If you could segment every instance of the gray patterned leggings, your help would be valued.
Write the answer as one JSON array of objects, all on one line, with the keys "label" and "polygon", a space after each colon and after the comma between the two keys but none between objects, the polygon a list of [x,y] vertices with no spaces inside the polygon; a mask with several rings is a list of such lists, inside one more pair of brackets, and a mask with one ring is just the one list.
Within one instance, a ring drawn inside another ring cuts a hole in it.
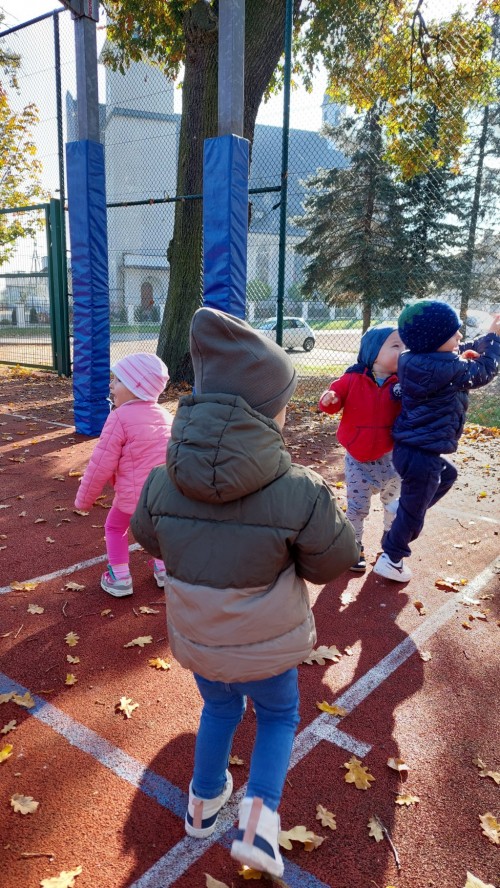
[{"label": "gray patterned leggings", "polygon": [[401,480],[393,465],[391,452],[374,461],[360,462],[346,452],[345,457],[345,475],[347,495],[347,517],[351,522],[354,528],[357,542],[361,543],[362,539],[364,520],[368,516],[373,493],[380,492],[380,498],[384,508],[384,532],[389,530],[396,514],[401,484]]}]

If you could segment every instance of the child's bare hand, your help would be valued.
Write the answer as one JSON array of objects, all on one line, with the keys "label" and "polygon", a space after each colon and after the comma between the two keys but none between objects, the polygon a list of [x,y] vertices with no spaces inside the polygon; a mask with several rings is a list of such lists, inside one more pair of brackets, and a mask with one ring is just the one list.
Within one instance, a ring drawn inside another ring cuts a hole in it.
[{"label": "child's bare hand", "polygon": [[466,349],[463,353],[462,351],[461,357],[469,360],[473,360],[476,359],[480,357],[479,353],[473,349]]},{"label": "child's bare hand", "polygon": [[327,407],[334,406],[340,403],[340,399],[338,395],[334,391],[328,390],[323,394],[321,398],[321,402],[322,406]]},{"label": "child's bare hand", "polygon": [[493,319],[488,331],[488,332],[492,332],[498,334],[496,335],[500,335],[500,313],[498,313],[493,316]]}]

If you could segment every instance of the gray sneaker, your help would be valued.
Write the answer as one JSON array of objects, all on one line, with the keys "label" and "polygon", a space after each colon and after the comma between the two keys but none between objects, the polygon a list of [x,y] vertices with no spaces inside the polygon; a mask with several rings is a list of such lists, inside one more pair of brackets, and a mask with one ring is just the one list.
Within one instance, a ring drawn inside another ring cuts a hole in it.
[{"label": "gray sneaker", "polygon": [[404,567],[402,558],[399,563],[392,562],[387,554],[384,551],[379,557],[373,569],[374,573],[385,578],[398,582],[405,583],[411,579],[412,573],[410,569]]},{"label": "gray sneaker", "polygon": [[129,596],[133,594],[133,586],[131,576],[122,579],[116,578],[113,572],[112,566],[108,564],[108,570],[101,575],[101,588],[109,594],[114,597],[120,598]]}]

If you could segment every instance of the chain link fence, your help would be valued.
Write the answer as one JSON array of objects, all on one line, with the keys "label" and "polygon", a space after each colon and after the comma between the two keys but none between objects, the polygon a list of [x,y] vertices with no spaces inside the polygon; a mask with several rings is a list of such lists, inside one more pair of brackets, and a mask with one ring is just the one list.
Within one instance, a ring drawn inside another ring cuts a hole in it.
[{"label": "chain link fence", "polygon": [[[327,76],[320,75],[311,96],[301,89],[291,93],[286,240],[280,243],[282,99],[274,100],[257,118],[250,173],[250,219],[248,240],[247,319],[271,337],[276,326],[280,248],[285,251],[283,346],[289,350],[300,379],[299,396],[313,404],[330,381],[355,361],[363,328],[383,320],[395,323],[402,305],[422,296],[441,299],[456,307],[466,322],[465,334],[473,336],[485,329],[490,313],[500,310],[498,228],[499,193],[498,138],[499,104],[495,101],[467,113],[467,134],[460,164],[430,162],[414,176],[401,176],[401,169],[386,159],[385,105],[379,95],[367,93],[364,111],[358,111],[323,94]],[[108,216],[109,274],[112,360],[138,349],[155,351],[170,284],[169,245],[173,235],[175,200],[201,200],[201,195],[177,195],[176,188],[181,109],[179,85],[168,81],[159,69],[145,62],[134,62],[124,75],[100,65],[99,93],[101,138],[105,146]],[[39,122],[32,126],[45,194],[64,197],[63,143],[77,138],[74,42],[72,15],[64,11],[1,38],[0,46],[19,55],[18,89],[5,85],[11,107],[20,109],[32,101],[38,108]],[[0,268],[0,339],[12,338],[13,361],[33,364],[31,346],[23,351],[19,325],[12,324],[15,286],[44,271],[44,240],[30,234]],[[498,425],[498,408],[490,412],[490,402],[498,402],[498,389],[491,386],[476,393],[473,417]],[[46,323],[42,304],[31,307],[36,289],[24,300],[33,341]],[[428,138],[435,138],[436,112],[431,106],[422,125]],[[192,263],[199,267],[201,293],[201,256],[192,255]],[[497,53],[494,22],[492,53]],[[71,322],[71,272],[69,278]]]}]

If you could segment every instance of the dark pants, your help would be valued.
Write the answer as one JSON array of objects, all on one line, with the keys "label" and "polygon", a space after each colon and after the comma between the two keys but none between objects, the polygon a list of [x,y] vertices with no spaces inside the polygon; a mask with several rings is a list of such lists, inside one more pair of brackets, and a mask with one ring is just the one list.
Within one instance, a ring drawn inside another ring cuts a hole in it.
[{"label": "dark pants", "polygon": [[420,535],[427,510],[446,494],[457,478],[457,471],[454,466],[440,455],[436,455],[420,449],[401,444],[395,444],[393,454],[394,467],[402,479],[401,491],[397,513],[383,546],[385,552],[393,562],[399,562],[401,558],[410,556],[411,552],[408,544]]}]

